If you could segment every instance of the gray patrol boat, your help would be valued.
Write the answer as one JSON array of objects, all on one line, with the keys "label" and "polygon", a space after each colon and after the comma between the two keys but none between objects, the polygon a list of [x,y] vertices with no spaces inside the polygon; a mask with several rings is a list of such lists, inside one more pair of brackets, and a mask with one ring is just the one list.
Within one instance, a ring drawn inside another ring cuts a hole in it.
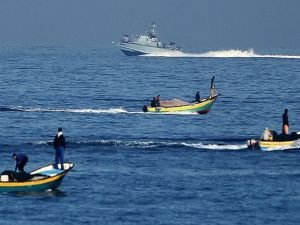
[{"label": "gray patrol boat", "polygon": [[156,25],[157,24],[153,23],[152,24],[149,31],[144,34],[137,35],[136,37],[128,38],[130,37],[126,34],[125,34],[117,45],[124,54],[128,56],[135,56],[149,54],[167,54],[182,53],[182,48],[177,46],[176,46],[175,42],[170,41],[169,45],[162,43],[158,38],[156,29]]}]

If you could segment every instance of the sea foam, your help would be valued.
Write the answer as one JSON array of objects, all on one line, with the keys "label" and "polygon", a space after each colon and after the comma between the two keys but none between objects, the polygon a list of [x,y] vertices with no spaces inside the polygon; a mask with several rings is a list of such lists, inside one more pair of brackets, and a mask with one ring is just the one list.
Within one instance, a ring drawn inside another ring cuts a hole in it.
[{"label": "sea foam", "polygon": [[209,52],[201,53],[195,53],[181,52],[161,53],[153,53],[145,55],[143,56],[147,56],[172,57],[180,57],[211,58],[279,58],[296,59],[300,59],[300,55],[291,55],[271,54],[259,54],[255,53],[253,49],[245,50],[234,49],[230,49],[228,50],[208,51]]}]

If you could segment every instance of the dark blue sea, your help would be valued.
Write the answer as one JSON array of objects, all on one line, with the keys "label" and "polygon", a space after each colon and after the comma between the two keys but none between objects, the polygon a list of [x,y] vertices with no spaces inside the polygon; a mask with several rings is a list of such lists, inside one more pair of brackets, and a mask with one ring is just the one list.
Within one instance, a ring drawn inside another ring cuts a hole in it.
[{"label": "dark blue sea", "polygon": [[[25,152],[30,158],[25,170],[30,171],[54,161],[53,139],[58,127],[62,127],[67,141],[66,160],[74,162],[76,167],[66,176],[58,191],[39,193],[0,193],[0,224],[29,224],[33,225],[56,224],[122,224],[189,225],[193,224],[226,225],[238,224],[251,225],[255,224],[290,225],[300,224],[300,146],[268,152],[247,149],[247,139],[259,137],[266,126],[281,132],[282,114],[285,108],[289,108],[290,131],[300,131],[300,57],[261,54],[245,51],[227,51],[171,57],[127,57],[117,49],[85,48],[55,48],[41,47],[9,47],[0,49],[0,171],[14,169],[15,163],[11,157],[13,152]],[[147,114],[142,112],[142,107],[150,103],[152,97],[160,94],[161,99],[177,99],[192,101],[197,90],[203,98],[209,95],[210,78],[215,75],[215,86],[221,94],[207,115],[186,114]]]}]

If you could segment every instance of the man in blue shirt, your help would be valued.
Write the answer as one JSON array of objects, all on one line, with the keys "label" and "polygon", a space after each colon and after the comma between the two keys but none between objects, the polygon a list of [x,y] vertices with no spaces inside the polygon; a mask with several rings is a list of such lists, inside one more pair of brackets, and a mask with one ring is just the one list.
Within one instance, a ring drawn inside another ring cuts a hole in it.
[{"label": "man in blue shirt", "polygon": [[17,172],[17,168],[19,172],[24,172],[24,168],[28,161],[28,157],[24,154],[20,153],[19,154],[13,153],[12,157],[13,157],[14,160],[16,160],[15,172]]}]

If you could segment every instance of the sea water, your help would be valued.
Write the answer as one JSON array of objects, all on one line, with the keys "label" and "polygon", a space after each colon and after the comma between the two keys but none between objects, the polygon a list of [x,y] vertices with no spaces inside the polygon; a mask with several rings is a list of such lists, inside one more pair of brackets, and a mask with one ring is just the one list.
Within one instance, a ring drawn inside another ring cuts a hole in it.
[{"label": "sea water", "polygon": [[[289,108],[290,131],[300,131],[300,61],[299,56],[257,54],[252,51],[226,51],[168,56],[136,57],[127,57],[116,49],[83,48],[17,47],[13,48],[1,48],[0,55],[0,155],[1,161],[0,170],[14,169],[15,163],[11,158],[12,152],[25,152],[30,158],[25,170],[30,171],[54,161],[53,139],[58,127],[62,127],[67,141],[66,160],[74,162],[76,166],[65,178],[58,191],[39,193],[0,193],[0,224],[179,224],[279,224],[298,224],[300,220],[300,146],[268,152],[247,149],[246,142],[248,138],[258,138],[265,127],[281,132],[282,112]],[[221,95],[214,104],[211,111],[207,115],[185,114],[166,114],[142,113],[143,106],[149,104],[153,96],[160,95],[162,99],[179,99],[193,102],[195,93],[199,91],[202,98],[209,96],[210,78],[215,75],[215,86]]]}]

